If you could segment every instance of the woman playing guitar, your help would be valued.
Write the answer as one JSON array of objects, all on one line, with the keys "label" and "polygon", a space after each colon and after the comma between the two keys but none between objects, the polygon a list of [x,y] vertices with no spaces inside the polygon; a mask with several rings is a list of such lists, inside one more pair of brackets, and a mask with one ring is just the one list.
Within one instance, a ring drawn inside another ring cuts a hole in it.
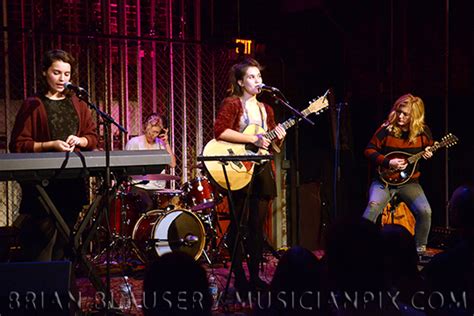
[{"label": "woman playing guitar", "polygon": [[[403,152],[408,156],[418,154],[427,159],[432,157],[433,153],[430,149],[434,144],[430,130],[424,121],[424,104],[421,98],[409,94],[405,94],[396,100],[385,122],[377,130],[372,137],[364,152],[369,161],[379,169],[369,188],[369,202],[362,217],[375,222],[392,197],[396,194],[410,209],[416,219],[415,230],[415,239],[418,253],[421,254],[425,252],[431,224],[431,207],[418,180],[420,175],[417,164],[407,176],[406,171],[411,166],[407,158],[392,152]],[[393,174],[397,174],[401,181],[396,181],[395,177],[385,177],[388,170]]]},{"label": "woman playing guitar", "polygon": [[[256,60],[248,58],[234,65],[230,71],[230,83],[229,96],[223,100],[214,127],[215,139],[222,141],[244,144],[252,144],[260,148],[269,149],[271,142],[263,134],[251,135],[242,133],[247,127],[253,124],[261,126],[265,132],[274,128],[279,141],[286,135],[285,129],[280,125],[276,125],[273,110],[269,105],[259,102],[256,97],[261,91],[262,78],[260,73],[261,67]],[[270,163],[266,162],[255,167],[253,179],[250,192],[248,186],[234,192],[233,198],[235,203],[234,207],[237,223],[231,224],[229,233],[230,245],[233,245],[236,237],[236,226],[241,224],[249,230],[241,233],[247,237],[244,244],[249,257],[248,263],[250,278],[250,284],[247,280],[242,265],[243,252],[239,244],[234,257],[235,265],[234,273],[235,279],[234,286],[240,291],[244,291],[264,288],[268,286],[264,281],[259,278],[259,263],[261,259],[263,248],[263,227],[269,204],[276,195],[275,179]],[[242,208],[247,198],[249,199],[248,212]],[[243,216],[243,221],[238,220]]]}]

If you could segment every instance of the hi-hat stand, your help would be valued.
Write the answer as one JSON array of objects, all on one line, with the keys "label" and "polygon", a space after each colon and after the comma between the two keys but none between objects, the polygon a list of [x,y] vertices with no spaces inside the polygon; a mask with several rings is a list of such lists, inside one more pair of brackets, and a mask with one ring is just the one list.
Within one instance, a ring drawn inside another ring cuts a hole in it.
[{"label": "hi-hat stand", "polygon": [[[103,250],[94,256],[94,261],[101,260],[104,254],[108,251],[113,255],[109,256],[118,260],[115,260],[121,269],[125,267],[125,263],[124,258],[130,258],[132,254],[140,261],[143,263],[147,262],[146,256],[132,238],[131,231],[130,229],[126,229],[129,225],[133,225],[129,221],[127,210],[130,206],[126,199],[128,194],[125,189],[125,184],[121,181],[117,181],[111,192],[111,197],[109,202],[109,206],[118,199],[120,206],[117,211],[116,205],[114,205],[114,212],[106,214],[106,221],[98,221],[103,224],[103,229],[109,237]],[[113,225],[117,225],[117,218],[118,220],[118,227]],[[112,214],[114,218],[111,218]]]},{"label": "hi-hat stand", "polygon": [[[217,161],[222,165],[226,186],[226,190],[228,199],[230,216],[231,216],[231,225],[235,225],[236,236],[232,247],[231,264],[228,276],[226,282],[226,286],[222,296],[218,299],[221,301],[225,301],[228,291],[233,271],[235,267],[236,259],[237,247],[242,246],[242,233],[241,231],[242,221],[245,217],[245,211],[247,207],[249,196],[246,196],[246,200],[243,204],[241,213],[240,214],[240,218],[237,218],[237,214],[235,212],[234,202],[232,198],[232,191],[227,172],[226,166],[232,161],[238,161],[259,162],[265,160],[272,160],[274,159],[273,155],[231,155],[227,156],[198,156],[197,161]],[[247,187],[251,188],[253,177]]]}]

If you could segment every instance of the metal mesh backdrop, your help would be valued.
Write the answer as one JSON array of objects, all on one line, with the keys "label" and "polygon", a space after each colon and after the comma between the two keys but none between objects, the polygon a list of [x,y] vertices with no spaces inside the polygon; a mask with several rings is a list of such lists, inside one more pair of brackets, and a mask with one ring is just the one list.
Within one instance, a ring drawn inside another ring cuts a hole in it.
[{"label": "metal mesh backdrop", "polygon": [[[141,133],[143,119],[153,111],[163,115],[169,128],[170,141],[176,155],[178,164],[174,171],[185,182],[196,176],[196,158],[205,143],[213,138],[212,128],[217,106],[225,95],[228,70],[234,57],[231,49],[213,45],[212,47],[198,43],[200,28],[189,21],[199,20],[199,9],[193,1],[92,1],[70,0],[62,2],[48,1],[9,1],[2,9],[3,32],[1,39],[0,71],[3,78],[0,82],[1,145],[4,153],[16,114],[22,100],[36,92],[36,82],[41,73],[41,58],[44,52],[53,48],[61,48],[72,54],[78,60],[78,66],[71,81],[87,89],[91,97],[91,101],[110,114],[129,131],[127,135],[120,134],[116,128],[112,128],[113,150],[121,150],[129,138]],[[0,226],[11,225],[18,209],[20,191],[15,183],[0,182]]]}]

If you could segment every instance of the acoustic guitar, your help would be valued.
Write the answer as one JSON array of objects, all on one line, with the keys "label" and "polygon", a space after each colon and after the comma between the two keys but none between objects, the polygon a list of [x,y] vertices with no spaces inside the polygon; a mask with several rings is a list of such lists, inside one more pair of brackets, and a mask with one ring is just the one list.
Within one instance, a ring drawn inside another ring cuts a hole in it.
[{"label": "acoustic guitar", "polygon": [[[400,185],[405,183],[410,180],[414,173],[417,164],[419,160],[423,156],[424,150],[414,154],[410,154],[405,152],[399,151],[394,151],[384,156],[389,159],[398,158],[405,159],[408,164],[404,170],[399,170],[391,168],[385,168],[381,166],[377,167],[380,179],[388,185]],[[436,142],[429,150],[434,153],[438,149],[444,147],[449,147],[455,145],[458,141],[458,137],[450,133],[444,136],[440,142]]]},{"label": "acoustic guitar", "polygon": [[[269,152],[252,144],[233,143],[220,140],[213,139],[205,145],[202,154],[204,157],[242,155],[268,155]],[[255,162],[245,161],[229,161],[225,167],[230,186],[230,190],[239,190],[246,186],[252,178]],[[227,189],[224,172],[221,161],[204,161],[204,165],[208,173],[214,181],[221,187]],[[312,100],[307,108],[301,112],[305,117],[312,113],[319,114],[329,107],[328,101],[325,95],[316,100]],[[263,136],[271,141],[275,140],[277,136],[275,129],[266,133],[260,125],[251,124],[244,129],[243,133],[252,135],[263,134]],[[281,124],[285,130],[295,125],[301,118],[292,117]]]}]

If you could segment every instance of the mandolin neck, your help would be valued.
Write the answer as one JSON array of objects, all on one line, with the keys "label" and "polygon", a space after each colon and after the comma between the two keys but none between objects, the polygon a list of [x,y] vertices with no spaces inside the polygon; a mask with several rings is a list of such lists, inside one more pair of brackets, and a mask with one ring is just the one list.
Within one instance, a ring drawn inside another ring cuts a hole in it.
[{"label": "mandolin neck", "polygon": [[[407,160],[409,164],[413,164],[417,162],[422,156],[425,151],[423,150],[409,157]],[[430,148],[430,152],[434,153],[437,150],[446,145],[442,142],[438,143],[436,143]]]}]

